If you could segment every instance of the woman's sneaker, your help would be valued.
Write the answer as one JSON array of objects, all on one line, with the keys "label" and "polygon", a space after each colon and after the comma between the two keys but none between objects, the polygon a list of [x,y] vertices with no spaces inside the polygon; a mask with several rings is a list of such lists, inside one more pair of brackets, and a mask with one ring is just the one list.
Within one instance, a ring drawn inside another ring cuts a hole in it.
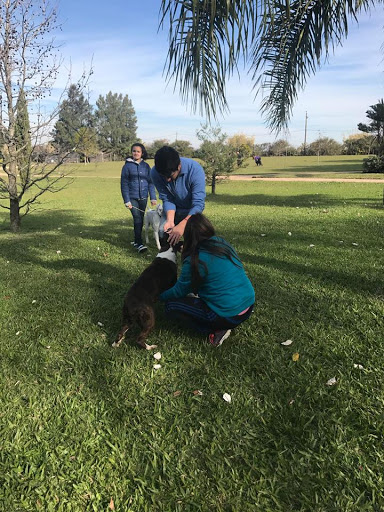
[{"label": "woman's sneaker", "polygon": [[229,330],[223,330],[217,331],[214,333],[209,334],[208,338],[208,342],[214,347],[219,347],[223,342],[226,339],[230,336],[231,332],[230,328]]},{"label": "woman's sneaker", "polygon": [[145,245],[141,244],[142,245],[138,245],[137,248],[137,249],[139,253],[143,253],[143,252],[147,251],[147,247]]}]

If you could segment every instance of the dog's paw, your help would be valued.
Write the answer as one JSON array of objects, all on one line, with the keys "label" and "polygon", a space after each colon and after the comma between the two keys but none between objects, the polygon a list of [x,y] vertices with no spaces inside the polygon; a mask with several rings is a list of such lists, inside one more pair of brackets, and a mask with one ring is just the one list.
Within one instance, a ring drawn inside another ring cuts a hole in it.
[{"label": "dog's paw", "polygon": [[147,350],[152,350],[158,347],[156,346],[158,345],[149,345],[145,343],[144,344],[144,348]]}]

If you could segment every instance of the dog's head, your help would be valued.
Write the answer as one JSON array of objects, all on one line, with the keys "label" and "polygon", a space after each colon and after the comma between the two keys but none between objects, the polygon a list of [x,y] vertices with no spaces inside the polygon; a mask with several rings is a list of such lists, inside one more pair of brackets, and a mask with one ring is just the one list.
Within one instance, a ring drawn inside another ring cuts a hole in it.
[{"label": "dog's head", "polygon": [[161,203],[159,203],[156,208],[156,211],[161,218],[163,211],[163,204]]},{"label": "dog's head", "polygon": [[163,243],[161,247],[160,251],[157,255],[158,258],[163,258],[168,259],[174,262],[175,264],[177,261],[177,253],[182,251],[183,243],[184,242],[180,241],[178,243],[172,246],[167,242]]}]

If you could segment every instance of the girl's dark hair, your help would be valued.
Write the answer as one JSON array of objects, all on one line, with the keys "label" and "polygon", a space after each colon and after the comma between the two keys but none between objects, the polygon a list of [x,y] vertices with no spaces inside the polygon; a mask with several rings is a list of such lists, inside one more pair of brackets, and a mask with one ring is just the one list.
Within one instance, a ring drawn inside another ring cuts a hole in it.
[{"label": "girl's dark hair", "polygon": [[208,271],[206,264],[199,259],[199,252],[202,248],[206,252],[224,258],[228,258],[237,266],[242,267],[235,250],[223,239],[217,236],[213,241],[211,237],[215,236],[215,229],[207,217],[200,213],[193,215],[188,221],[184,233],[184,242],[182,254],[182,262],[185,258],[190,257],[191,269],[191,275],[192,291],[196,294],[202,280],[202,277],[199,272],[199,263],[204,267],[206,275]]},{"label": "girl's dark hair", "polygon": [[140,147],[142,151],[142,159],[145,160],[148,158],[148,154],[143,144],[141,143],[133,143],[131,147],[131,154],[134,147]]}]

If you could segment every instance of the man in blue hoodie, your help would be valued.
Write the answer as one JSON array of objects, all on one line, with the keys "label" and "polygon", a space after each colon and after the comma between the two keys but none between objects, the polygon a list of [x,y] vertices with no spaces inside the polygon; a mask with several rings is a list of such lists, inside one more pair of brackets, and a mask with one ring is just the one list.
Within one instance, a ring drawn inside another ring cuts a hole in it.
[{"label": "man in blue hoodie", "polygon": [[183,235],[187,221],[191,216],[204,210],[205,204],[205,174],[201,165],[192,159],[181,157],[175,149],[169,146],[164,146],[155,153],[155,165],[151,171],[151,178],[159,194],[160,199],[163,201],[163,222],[160,228],[160,236],[164,233],[168,234],[168,240],[172,245],[177,243]]}]

